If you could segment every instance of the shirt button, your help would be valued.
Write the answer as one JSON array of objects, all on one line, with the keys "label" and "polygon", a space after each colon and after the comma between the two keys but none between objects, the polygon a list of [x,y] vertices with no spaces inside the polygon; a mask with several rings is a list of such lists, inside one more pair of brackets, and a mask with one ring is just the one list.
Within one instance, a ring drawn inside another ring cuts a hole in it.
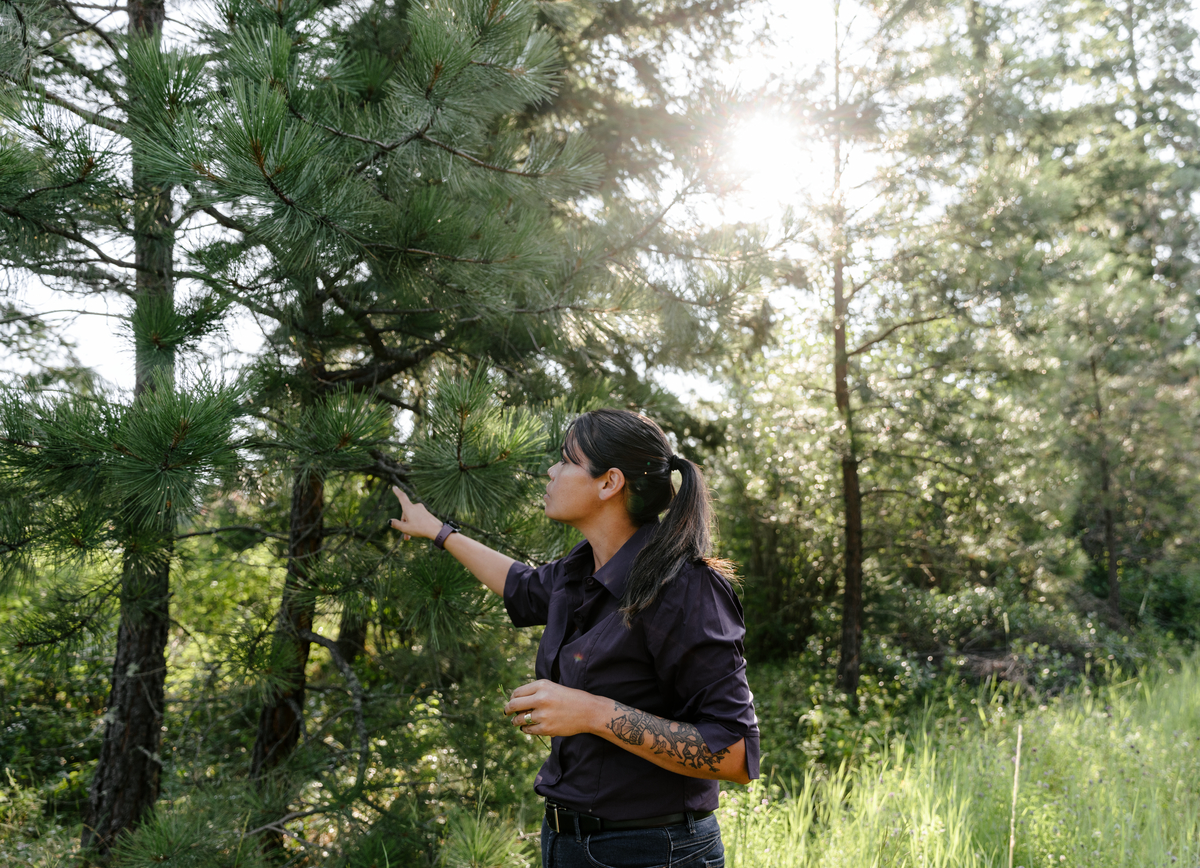
[{"label": "shirt button", "polygon": [[585,586],[588,588],[593,588],[597,584],[596,580],[592,577],[588,577],[585,582]]}]

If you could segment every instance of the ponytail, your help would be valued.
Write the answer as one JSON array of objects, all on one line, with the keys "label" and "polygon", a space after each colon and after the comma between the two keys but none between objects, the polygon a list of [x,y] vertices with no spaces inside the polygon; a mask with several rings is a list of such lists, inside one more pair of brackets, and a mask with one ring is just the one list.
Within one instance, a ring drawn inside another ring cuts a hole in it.
[{"label": "ponytail", "polygon": [[[663,586],[675,578],[689,563],[704,562],[730,581],[734,574],[728,561],[707,558],[712,542],[712,508],[708,488],[698,465],[673,453],[665,434],[653,421],[628,411],[601,409],[579,416],[568,430],[562,450],[571,461],[587,468],[595,478],[612,468],[621,470],[626,480],[628,513],[636,525],[644,525],[666,511],[654,533],[636,557],[626,582],[621,611],[627,626],[634,616],[654,602]],[[672,470],[680,472],[681,486],[676,493],[671,477]]]}]

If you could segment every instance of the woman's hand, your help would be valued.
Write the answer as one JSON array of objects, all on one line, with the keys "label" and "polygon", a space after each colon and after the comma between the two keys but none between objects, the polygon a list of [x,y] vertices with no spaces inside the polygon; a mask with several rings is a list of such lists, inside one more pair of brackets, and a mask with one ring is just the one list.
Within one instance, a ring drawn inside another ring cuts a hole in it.
[{"label": "woman's hand", "polygon": [[415,537],[434,539],[442,528],[443,522],[435,516],[422,504],[414,504],[399,487],[393,486],[392,491],[399,501],[402,508],[402,516],[398,519],[393,518],[389,521],[392,527],[402,532],[405,540]]},{"label": "woman's hand", "polygon": [[594,732],[598,713],[612,702],[583,691],[566,687],[547,680],[538,680],[517,688],[504,708],[504,713],[514,715],[512,723],[528,735],[567,736],[583,733]]}]

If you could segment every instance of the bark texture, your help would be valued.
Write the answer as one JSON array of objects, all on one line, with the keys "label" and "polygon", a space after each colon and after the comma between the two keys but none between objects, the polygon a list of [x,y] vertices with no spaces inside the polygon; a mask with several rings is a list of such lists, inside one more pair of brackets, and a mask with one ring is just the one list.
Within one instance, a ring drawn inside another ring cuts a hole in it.
[{"label": "bark texture", "polygon": [[169,558],[165,553],[144,557],[137,552],[126,551],[120,621],[103,741],[96,771],[91,784],[82,840],[84,847],[93,849],[98,861],[107,861],[118,835],[135,827],[158,800],[161,768],[160,754],[166,665],[165,653],[169,624]]},{"label": "bark texture", "polygon": [[[835,128],[833,139],[833,279],[834,381],[835,403],[843,425],[840,462],[841,466],[845,526],[842,628],[837,675],[837,685],[848,693],[854,707],[860,675],[863,606],[862,597],[863,525],[859,466],[849,386],[849,357],[846,333],[849,301],[845,289],[847,244],[845,207],[841,187],[843,165],[841,129]],[[840,84],[841,58],[840,36],[835,38],[833,75],[834,103],[839,112],[843,109]],[[838,31],[835,7],[835,37]]]},{"label": "bark texture", "polygon": [[834,268],[835,401],[844,426],[844,440],[841,461],[844,514],[845,519],[843,605],[840,650],[837,672],[837,684],[852,697],[856,697],[859,680],[862,639],[862,571],[863,551],[862,504],[859,475],[859,464],[856,451],[848,381],[848,361],[845,330],[846,304],[844,293],[844,260],[839,252]]},{"label": "bark texture", "polygon": [[309,583],[312,566],[323,544],[324,478],[317,471],[297,471],[294,482],[290,521],[287,574],[274,635],[275,659],[285,661],[281,679],[283,685],[261,711],[251,765],[252,778],[261,781],[267,772],[281,764],[296,748],[303,730],[303,713],[306,684],[306,669],[311,645],[302,635],[311,632],[315,606]]},{"label": "bark texture", "polygon": [[[173,517],[168,510],[126,528],[127,540],[123,558],[118,634],[101,751],[90,790],[81,843],[96,861],[107,862],[118,836],[139,824],[158,800],[161,774],[161,749],[168,633]],[[146,184],[136,145],[131,151],[134,211],[135,307],[140,314],[153,307],[174,305],[171,191]],[[138,336],[133,413],[142,396],[158,387],[173,388],[175,349]],[[151,37],[161,29],[165,14],[163,0],[134,0],[128,4],[130,38]]]}]

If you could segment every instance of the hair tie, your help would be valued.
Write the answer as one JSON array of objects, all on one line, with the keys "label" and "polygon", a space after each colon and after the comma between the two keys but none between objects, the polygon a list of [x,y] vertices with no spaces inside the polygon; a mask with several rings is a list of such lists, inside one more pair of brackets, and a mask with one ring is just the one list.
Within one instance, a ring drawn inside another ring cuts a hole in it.
[{"label": "hair tie", "polygon": [[669,470],[673,471],[677,470],[682,472],[684,466],[687,462],[687,460],[677,455],[673,454],[669,457],[667,464]]}]

